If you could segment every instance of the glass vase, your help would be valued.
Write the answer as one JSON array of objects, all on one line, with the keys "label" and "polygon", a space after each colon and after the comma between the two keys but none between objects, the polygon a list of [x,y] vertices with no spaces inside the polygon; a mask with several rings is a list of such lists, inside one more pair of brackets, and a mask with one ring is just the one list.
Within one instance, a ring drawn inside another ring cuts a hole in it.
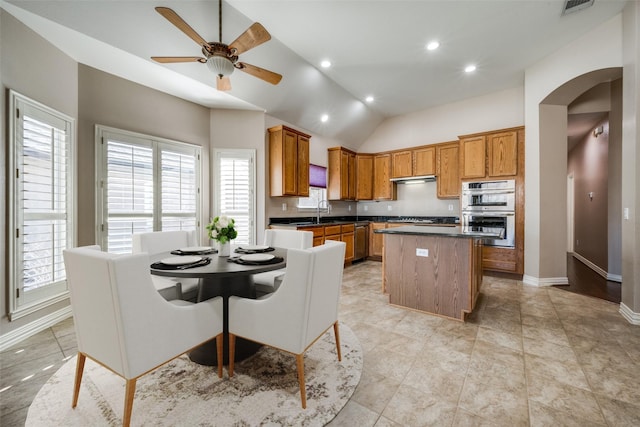
[{"label": "glass vase", "polygon": [[226,257],[230,256],[230,246],[231,246],[229,241],[228,241],[224,243],[218,242],[218,256],[221,256]]}]

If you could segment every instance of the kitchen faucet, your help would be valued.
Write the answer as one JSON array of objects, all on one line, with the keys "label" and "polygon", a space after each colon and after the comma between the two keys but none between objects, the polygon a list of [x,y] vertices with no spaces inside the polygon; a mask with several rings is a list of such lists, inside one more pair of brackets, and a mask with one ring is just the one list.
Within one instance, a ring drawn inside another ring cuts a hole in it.
[{"label": "kitchen faucet", "polygon": [[323,203],[323,201],[326,205],[327,213],[329,210],[329,201],[327,200],[320,200],[317,205],[317,224],[321,223],[320,222],[320,212],[321,206]]}]

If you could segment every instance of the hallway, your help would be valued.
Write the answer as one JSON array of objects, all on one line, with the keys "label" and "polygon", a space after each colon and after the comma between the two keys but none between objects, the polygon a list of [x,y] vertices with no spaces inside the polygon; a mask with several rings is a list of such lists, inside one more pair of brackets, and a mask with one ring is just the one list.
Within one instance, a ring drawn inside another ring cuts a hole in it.
[{"label": "hallway", "polygon": [[620,304],[621,300],[621,284],[619,283],[607,280],[587,266],[572,256],[569,252],[567,255],[567,274],[570,285],[553,285],[559,289],[579,294],[593,297]]}]

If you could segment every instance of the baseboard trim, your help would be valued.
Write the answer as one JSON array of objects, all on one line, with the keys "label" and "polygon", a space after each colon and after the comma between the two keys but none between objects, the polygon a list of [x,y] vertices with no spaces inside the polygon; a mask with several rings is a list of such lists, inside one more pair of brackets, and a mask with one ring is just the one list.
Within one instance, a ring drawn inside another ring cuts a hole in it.
[{"label": "baseboard trim", "polygon": [[630,323],[636,325],[640,325],[640,313],[637,313],[633,311],[623,303],[620,303],[620,307],[619,311],[624,318]]},{"label": "baseboard trim", "polygon": [[25,325],[0,336],[0,351],[3,351],[12,346],[56,324],[61,321],[66,319],[72,316],[72,310],[70,305],[63,308],[38,319]]},{"label": "baseboard trim", "polygon": [[572,255],[578,260],[594,271],[606,280],[613,281],[620,283],[622,282],[622,277],[619,275],[611,274],[587,259],[576,252],[573,252]]},{"label": "baseboard trim", "polygon": [[557,285],[568,285],[568,277],[543,278],[539,278],[532,276],[524,275],[522,280],[525,285],[535,286],[539,287]]}]

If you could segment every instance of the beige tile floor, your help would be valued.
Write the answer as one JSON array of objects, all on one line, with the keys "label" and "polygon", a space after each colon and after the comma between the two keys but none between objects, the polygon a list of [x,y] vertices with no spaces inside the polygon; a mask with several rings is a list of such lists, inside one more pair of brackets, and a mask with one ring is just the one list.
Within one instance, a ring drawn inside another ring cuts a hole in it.
[{"label": "beige tile floor", "polygon": [[[364,350],[364,367],[360,384],[351,399],[330,426],[528,426],[640,426],[640,326],[632,326],[618,314],[618,305],[554,288],[524,287],[521,282],[486,276],[476,312],[464,323],[389,306],[381,292],[381,263],[365,262],[346,268],[341,303],[340,320],[354,330]],[[72,323],[69,319],[32,337],[0,354],[0,426],[23,426],[30,403],[41,386],[76,350]]]}]

